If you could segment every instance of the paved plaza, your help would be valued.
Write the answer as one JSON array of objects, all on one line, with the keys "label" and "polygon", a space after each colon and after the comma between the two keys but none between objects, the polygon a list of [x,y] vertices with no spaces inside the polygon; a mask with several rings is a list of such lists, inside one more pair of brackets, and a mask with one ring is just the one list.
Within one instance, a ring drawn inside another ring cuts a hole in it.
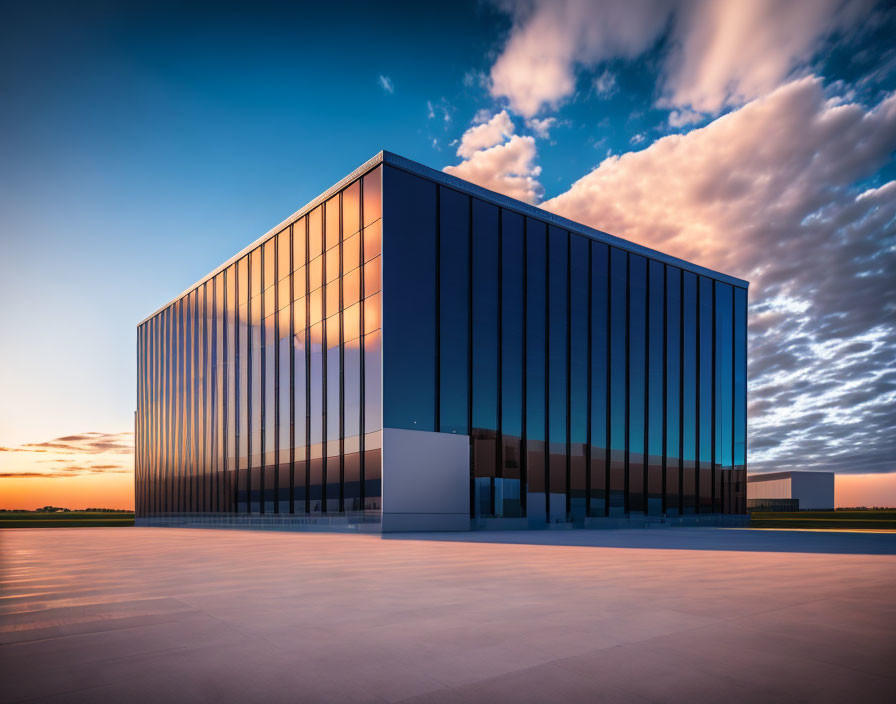
[{"label": "paved plaza", "polygon": [[0,546],[0,701],[66,702],[696,702],[891,701],[896,687],[896,534],[822,533],[695,528],[391,536],[151,528],[2,530]]}]

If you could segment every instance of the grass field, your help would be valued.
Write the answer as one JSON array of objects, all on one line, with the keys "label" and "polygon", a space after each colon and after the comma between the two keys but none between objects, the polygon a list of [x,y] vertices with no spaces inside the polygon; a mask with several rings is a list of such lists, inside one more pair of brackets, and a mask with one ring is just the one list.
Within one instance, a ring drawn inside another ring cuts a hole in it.
[{"label": "grass field", "polygon": [[100,512],[73,511],[56,513],[14,512],[0,512],[0,528],[51,528],[76,527],[129,526],[134,526],[134,514],[130,512]]},{"label": "grass field", "polygon": [[896,530],[896,510],[884,510],[850,511],[841,511],[755,512],[751,514],[750,526],[754,528],[778,528],[876,530]]}]

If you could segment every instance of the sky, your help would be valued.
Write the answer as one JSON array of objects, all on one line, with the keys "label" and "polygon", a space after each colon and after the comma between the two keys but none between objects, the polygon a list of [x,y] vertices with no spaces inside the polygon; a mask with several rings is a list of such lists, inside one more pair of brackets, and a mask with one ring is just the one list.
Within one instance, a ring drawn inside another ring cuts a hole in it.
[{"label": "sky", "polygon": [[132,432],[135,403],[135,331],[138,322],[383,148],[610,233],[750,281],[749,378],[749,466],[752,471],[813,469],[850,475],[842,505],[896,503],[896,47],[896,8],[867,0],[683,0],[507,0],[443,3],[336,3],[324,7],[274,3],[105,2],[55,3],[38,1],[7,6],[0,30],[0,419],[0,508],[31,508],[43,505],[133,507]]}]

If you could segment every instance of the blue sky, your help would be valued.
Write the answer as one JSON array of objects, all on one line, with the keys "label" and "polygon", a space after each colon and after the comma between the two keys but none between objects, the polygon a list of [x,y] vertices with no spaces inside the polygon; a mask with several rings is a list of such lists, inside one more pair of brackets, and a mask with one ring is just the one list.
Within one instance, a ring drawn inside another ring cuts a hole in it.
[{"label": "blue sky", "polygon": [[383,8],[360,2],[312,8],[258,1],[246,6],[205,3],[29,3],[7,8],[0,37],[0,288],[2,307],[0,445],[22,445],[77,432],[128,432],[134,407],[135,323],[384,147],[585,222],[751,281],[751,446],[756,468],[821,467],[831,454],[837,471],[892,471],[895,330],[892,294],[896,141],[894,12],[883,3],[831,0],[777,5],[773,3],[531,1],[525,2],[395,3]]}]

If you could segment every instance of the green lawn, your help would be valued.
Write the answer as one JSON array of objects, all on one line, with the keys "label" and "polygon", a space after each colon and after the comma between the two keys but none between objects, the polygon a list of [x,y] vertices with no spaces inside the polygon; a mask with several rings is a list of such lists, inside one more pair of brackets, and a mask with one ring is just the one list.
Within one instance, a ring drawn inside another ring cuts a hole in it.
[{"label": "green lawn", "polygon": [[896,510],[870,510],[866,511],[820,511],[776,512],[756,511],[751,514],[750,526],[756,528],[792,528],[815,529],[835,529],[896,530]]},{"label": "green lawn", "polygon": [[100,512],[72,511],[55,513],[15,512],[0,512],[0,528],[51,528],[74,527],[129,526],[134,526],[134,514],[130,512]]}]

